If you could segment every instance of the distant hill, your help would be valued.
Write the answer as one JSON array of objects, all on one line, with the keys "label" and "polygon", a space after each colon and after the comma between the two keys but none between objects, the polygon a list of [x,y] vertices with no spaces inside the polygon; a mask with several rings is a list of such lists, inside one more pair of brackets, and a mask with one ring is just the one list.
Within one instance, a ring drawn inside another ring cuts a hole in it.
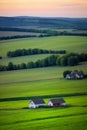
[{"label": "distant hill", "polygon": [[78,29],[87,30],[87,18],[47,18],[43,17],[45,18],[39,17],[33,17],[23,16],[20,16],[16,17],[0,17],[0,26],[3,27],[28,27],[26,26],[34,28],[36,27],[37,28],[51,28],[66,29]]}]

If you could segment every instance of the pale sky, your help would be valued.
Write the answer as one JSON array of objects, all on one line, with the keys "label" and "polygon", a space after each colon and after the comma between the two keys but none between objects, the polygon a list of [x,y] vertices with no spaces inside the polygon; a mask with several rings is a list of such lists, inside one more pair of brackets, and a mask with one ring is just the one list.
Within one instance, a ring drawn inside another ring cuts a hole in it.
[{"label": "pale sky", "polygon": [[0,16],[36,16],[49,17],[47,16],[52,17],[87,17],[87,0],[0,0]]}]

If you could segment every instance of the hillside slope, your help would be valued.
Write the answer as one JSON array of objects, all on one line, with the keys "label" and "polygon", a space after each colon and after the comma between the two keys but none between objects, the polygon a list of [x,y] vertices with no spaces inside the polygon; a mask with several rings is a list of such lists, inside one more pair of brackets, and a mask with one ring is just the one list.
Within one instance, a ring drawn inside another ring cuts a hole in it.
[{"label": "hillside slope", "polygon": [[43,17],[45,18],[37,17],[0,17],[0,26],[12,27],[12,26],[16,27],[21,26],[25,27],[24,26],[34,27],[47,28],[52,28],[67,29],[87,29],[87,18],[47,18]]}]

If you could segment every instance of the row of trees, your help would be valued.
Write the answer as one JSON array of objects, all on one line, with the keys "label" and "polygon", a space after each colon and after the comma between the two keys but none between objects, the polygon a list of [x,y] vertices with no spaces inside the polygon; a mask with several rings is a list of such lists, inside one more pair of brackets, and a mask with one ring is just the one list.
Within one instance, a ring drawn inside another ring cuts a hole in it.
[{"label": "row of trees", "polygon": [[0,40],[4,40],[15,39],[22,38],[26,38],[37,37],[37,35],[17,35],[13,36],[6,36],[0,37]]},{"label": "row of trees", "polygon": [[[49,36],[54,35],[52,36],[59,35],[86,35],[87,37],[87,33],[82,33],[84,32],[79,33],[75,32],[64,31],[60,31],[49,29],[45,29],[31,28],[26,28],[12,27],[0,27],[0,31],[10,31],[23,32],[30,32],[43,34],[44,37],[44,34],[51,35]],[[77,30],[82,30],[84,29],[81,29],[81,25],[78,29],[77,27]],[[87,30],[85,27],[84,30],[86,30]]]},{"label": "row of trees", "polygon": [[38,35],[37,34],[35,35],[20,35],[10,36],[6,36],[0,37],[0,40],[5,40],[14,39],[23,38],[27,38],[38,37],[40,38],[44,37],[57,36],[87,36],[87,33],[80,33],[68,32],[64,31],[62,32],[52,31],[48,31],[48,32],[44,34],[42,33]]},{"label": "row of trees", "polygon": [[[10,31],[23,32],[28,32],[39,33],[43,33],[41,34],[45,33],[48,34],[50,32],[54,32],[53,30],[45,29],[31,28],[25,28],[11,27],[0,27],[0,30],[3,31]],[[54,31],[56,32],[58,31]]]},{"label": "row of trees", "polygon": [[79,64],[79,62],[83,61],[87,61],[87,54],[81,54],[69,53],[71,54],[67,54],[63,56],[56,55],[52,55],[46,58],[41,60],[37,60],[36,62],[32,62],[26,63],[28,64],[23,63],[16,65],[15,65],[11,62],[7,64],[9,65],[6,66],[2,66],[1,64],[0,69],[0,71],[16,70],[22,69],[26,69],[37,68],[41,67],[56,66],[54,65],[61,66],[74,66]]},{"label": "row of trees", "polygon": [[66,50],[56,50],[58,51],[54,50],[46,50],[35,48],[33,49],[18,49],[14,51],[11,51],[7,52],[7,56],[10,57],[15,57],[28,55],[41,54],[65,54],[66,52]]}]

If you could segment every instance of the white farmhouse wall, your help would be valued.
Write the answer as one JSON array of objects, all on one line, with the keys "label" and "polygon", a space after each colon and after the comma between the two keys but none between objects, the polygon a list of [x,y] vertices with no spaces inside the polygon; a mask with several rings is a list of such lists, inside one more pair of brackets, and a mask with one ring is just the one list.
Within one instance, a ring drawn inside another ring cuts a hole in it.
[{"label": "white farmhouse wall", "polygon": [[42,106],[46,106],[46,104],[35,104],[32,100],[29,105],[29,108],[37,108]]},{"label": "white farmhouse wall", "polygon": [[36,108],[36,106],[33,102],[32,100],[29,105],[29,108]]},{"label": "white farmhouse wall", "polygon": [[53,104],[50,100],[48,103],[48,106],[53,106]]}]

